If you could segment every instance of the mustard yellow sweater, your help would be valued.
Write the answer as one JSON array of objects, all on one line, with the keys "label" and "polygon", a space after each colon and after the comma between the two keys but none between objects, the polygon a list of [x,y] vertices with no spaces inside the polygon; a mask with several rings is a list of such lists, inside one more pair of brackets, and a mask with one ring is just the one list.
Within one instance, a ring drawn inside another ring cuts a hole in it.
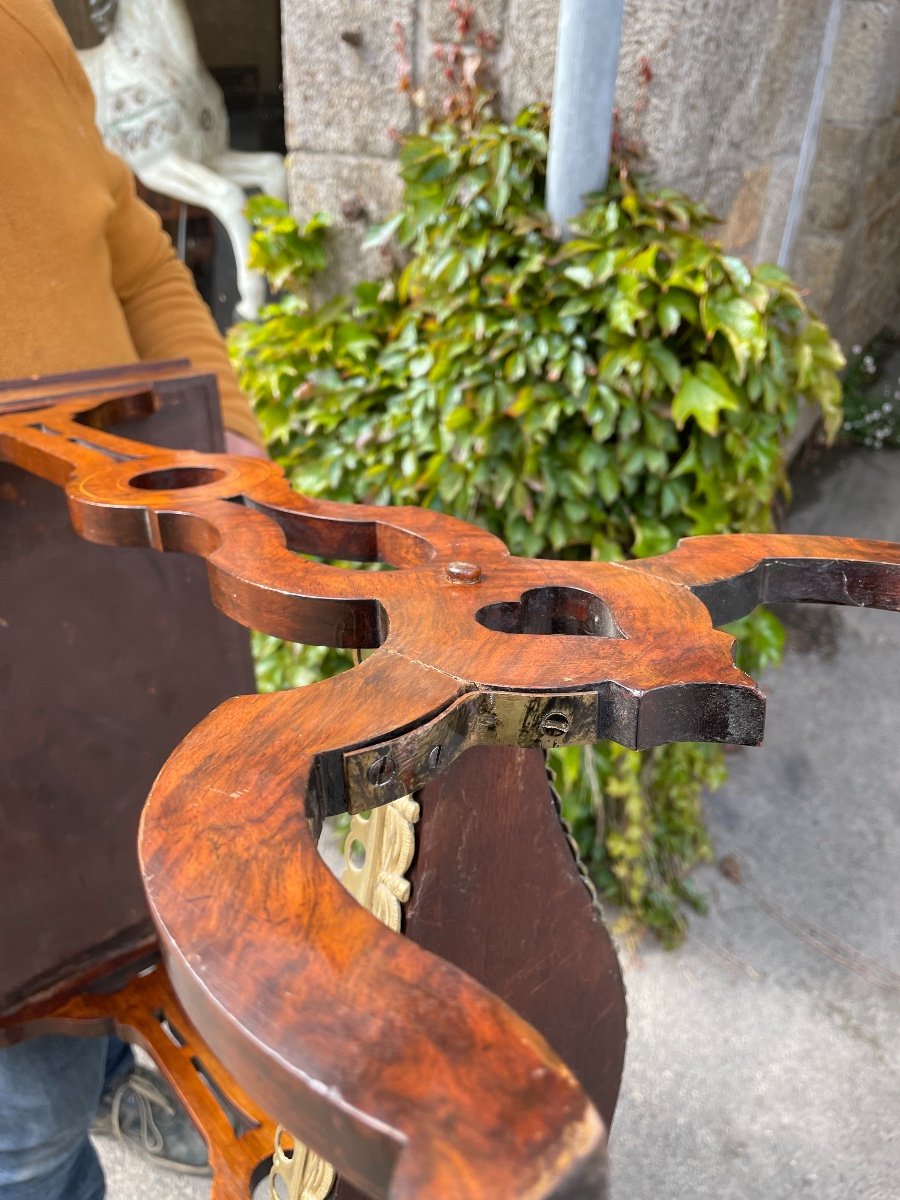
[{"label": "mustard yellow sweater", "polygon": [[225,428],[258,442],[256,422],[231,370],[221,338],[185,267],[179,262],[157,216],[136,197],[133,177],[123,162],[106,150],[94,123],[94,98],[65,29],[49,0],[0,0],[0,379],[182,357],[218,377]]}]

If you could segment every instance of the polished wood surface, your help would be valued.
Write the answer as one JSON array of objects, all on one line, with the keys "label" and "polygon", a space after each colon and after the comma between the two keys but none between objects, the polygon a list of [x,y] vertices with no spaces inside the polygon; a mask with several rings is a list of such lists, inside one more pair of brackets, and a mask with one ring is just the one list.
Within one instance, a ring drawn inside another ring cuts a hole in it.
[{"label": "polished wood surface", "polygon": [[[432,782],[473,747],[545,748],[608,738],[639,748],[679,739],[756,744],[763,732],[764,701],[755,683],[734,667],[731,637],[715,628],[765,601],[806,600],[900,608],[900,545],[823,537],[739,536],[688,540],[669,555],[628,564],[516,560],[489,534],[437,513],[316,502],[292,492],[274,464],[219,455],[152,452],[109,431],[118,419],[153,408],[153,389],[117,397],[111,387],[101,400],[84,396],[0,419],[0,457],[65,487],[74,526],[89,541],[190,552],[205,559],[214,601],[237,621],[298,642],[376,648],[360,669],[296,692],[236,698],[219,707],[182,742],[158,777],[142,821],[141,856],[147,891],[175,991],[216,1054],[256,1100],[373,1197],[431,1200],[602,1196],[605,1188],[605,1121],[615,1093],[565,1065],[545,1038],[492,992],[446,960],[384,929],[339,887],[317,856],[314,833],[326,813],[367,810]],[[373,573],[331,567],[303,555],[386,563],[396,570]],[[615,1075],[622,1043],[613,1023],[607,1045],[589,1051]],[[476,837],[493,826],[459,815],[459,830]],[[438,805],[452,808],[455,796],[437,789]]]},{"label": "polished wood surface", "polygon": [[419,848],[410,879],[413,890],[403,918],[406,936],[470,973],[544,1034],[555,1051],[567,1062],[608,1126],[611,1122],[617,1100],[625,1050],[626,1017],[624,987],[618,960],[593,890],[580,869],[575,850],[564,832],[542,752],[533,749],[474,747],[420,792]]},{"label": "polished wood surface", "polygon": [[[254,688],[247,634],[211,605],[203,562],[183,556],[88,545],[74,534],[61,489],[10,464],[0,463],[0,908],[0,1015],[39,993],[63,987],[86,966],[109,962],[154,934],[136,858],[138,818],[155,775],[184,734],[224,698]],[[185,365],[153,374],[159,408],[152,415],[122,427],[131,436],[162,447],[191,445],[210,450],[222,449],[215,381],[198,377],[184,384]],[[102,379],[42,381],[37,396],[48,403],[55,388],[96,387]],[[0,388],[0,414],[12,408],[8,386]],[[146,367],[131,380],[148,380]]]}]

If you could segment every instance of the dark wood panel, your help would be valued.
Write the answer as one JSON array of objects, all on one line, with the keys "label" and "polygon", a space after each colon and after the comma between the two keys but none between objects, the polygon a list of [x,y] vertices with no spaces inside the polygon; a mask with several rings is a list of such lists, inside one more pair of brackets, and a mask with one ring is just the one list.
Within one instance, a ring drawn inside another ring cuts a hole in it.
[{"label": "dark wood panel", "polygon": [[625,1048],[625,996],[619,963],[600,912],[577,868],[573,850],[565,836],[549,786],[543,754],[536,750],[475,747],[422,790],[417,856],[410,877],[413,892],[405,911],[405,932],[412,940],[461,967],[502,998],[541,1033],[573,1071],[609,1126],[617,1099]]},{"label": "dark wood panel", "polygon": [[[422,813],[416,828],[417,852],[411,873],[412,895],[405,909],[404,931],[409,938],[464,970],[504,1000],[542,1034],[571,1069],[607,1124],[611,1124],[622,1073],[626,1034],[624,985],[614,947],[565,837],[548,781],[544,758],[540,751],[477,747],[466,752],[452,767],[417,794]],[[368,1200],[343,1179],[336,1188],[335,1200]]]},{"label": "dark wood panel", "polygon": [[[0,830],[0,1013],[37,992],[59,985],[87,964],[111,958],[153,935],[136,855],[137,824],[153,778],[183,735],[226,696],[254,689],[246,634],[211,605],[205,565],[195,559],[85,544],[72,530],[64,495],[56,487],[13,466],[0,464]],[[182,385],[159,383],[160,412],[122,426],[121,432],[159,445],[221,450],[217,399],[212,381],[199,377]]]}]

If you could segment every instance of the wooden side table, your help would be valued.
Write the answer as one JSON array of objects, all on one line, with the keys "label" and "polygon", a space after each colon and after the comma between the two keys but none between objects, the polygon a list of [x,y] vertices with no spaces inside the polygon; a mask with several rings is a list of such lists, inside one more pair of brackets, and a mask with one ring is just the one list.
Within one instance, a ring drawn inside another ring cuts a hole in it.
[{"label": "wooden side table", "polygon": [[[764,700],[753,681],[734,667],[731,637],[718,628],[764,602],[807,600],[900,609],[900,545],[823,537],[743,535],[688,539],[669,555],[628,563],[570,563],[514,559],[497,539],[462,522],[420,509],[338,505],[295,495],[273,464],[221,455],[155,451],[111,432],[121,419],[156,405],[153,390],[139,398],[107,391],[66,400],[0,417],[0,458],[65,487],[74,528],[88,541],[184,552],[205,560],[213,599],[233,619],[285,639],[374,650],[354,671],[299,691],[229,699],[201,722],[173,753],[156,781],[142,819],[141,867],[171,982],[185,1013],[249,1096],[337,1167],[339,1193],[397,1200],[494,1200],[498,1196],[577,1200],[606,1194],[606,1134],[616,1100],[624,1046],[624,999],[618,967],[598,910],[558,819],[539,751],[607,737],[638,749],[680,739],[756,744],[763,734]],[[317,854],[316,839],[324,817],[346,810],[355,815],[348,873],[368,912],[334,879]],[[383,561],[395,570],[375,573],[332,567],[326,560]],[[389,929],[411,886],[404,939]]]}]

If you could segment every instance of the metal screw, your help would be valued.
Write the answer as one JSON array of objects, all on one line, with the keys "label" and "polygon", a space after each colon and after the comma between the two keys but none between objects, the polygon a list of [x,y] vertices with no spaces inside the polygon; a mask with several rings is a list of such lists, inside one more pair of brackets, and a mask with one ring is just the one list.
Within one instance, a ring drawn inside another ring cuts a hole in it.
[{"label": "metal screw", "polygon": [[547,714],[543,719],[541,723],[541,732],[546,736],[555,738],[558,737],[563,737],[568,733],[570,726],[570,718],[565,714],[558,711],[554,711]]},{"label": "metal screw", "polygon": [[472,563],[459,561],[448,564],[446,571],[447,578],[453,582],[465,583],[470,584],[477,583],[481,578],[482,573],[481,568],[477,565]]},{"label": "metal screw", "polygon": [[376,786],[382,786],[388,783],[392,779],[396,769],[396,764],[389,754],[374,761],[369,767],[367,773],[368,782]]},{"label": "metal screw", "polygon": [[431,751],[427,760],[429,769],[433,770],[437,770],[440,766],[443,760],[443,749],[441,745],[436,745]]}]

